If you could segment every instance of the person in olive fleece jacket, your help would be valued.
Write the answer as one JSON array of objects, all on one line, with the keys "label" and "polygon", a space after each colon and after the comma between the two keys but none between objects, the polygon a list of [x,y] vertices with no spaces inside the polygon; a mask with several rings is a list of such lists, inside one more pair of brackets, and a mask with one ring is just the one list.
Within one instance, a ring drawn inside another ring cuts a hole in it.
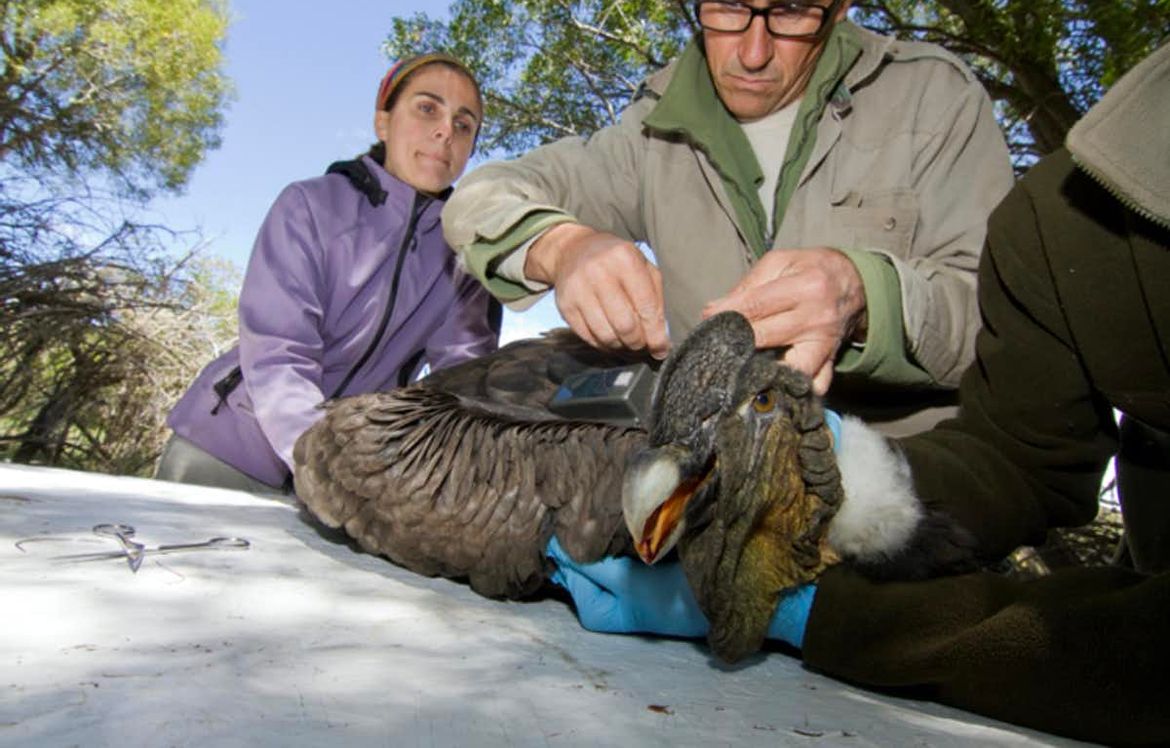
[{"label": "person in olive fleece jacket", "polygon": [[[913,694],[1049,732],[1113,744],[1170,742],[1170,167],[1170,44],[1132,70],[1072,129],[1065,149],[1036,165],[993,214],[979,276],[983,328],[977,339],[977,360],[962,380],[960,416],[926,433],[899,442],[915,492],[926,508],[947,513],[969,532],[980,560],[998,559],[1019,545],[1040,543],[1049,527],[1082,524],[1095,517],[1101,474],[1115,453],[1126,536],[1125,565],[1064,570],[1029,583],[985,572],[916,582],[874,583],[845,568],[835,568],[820,579],[802,643],[806,665],[867,686],[913,688]],[[1119,429],[1112,409],[1123,413]]]}]

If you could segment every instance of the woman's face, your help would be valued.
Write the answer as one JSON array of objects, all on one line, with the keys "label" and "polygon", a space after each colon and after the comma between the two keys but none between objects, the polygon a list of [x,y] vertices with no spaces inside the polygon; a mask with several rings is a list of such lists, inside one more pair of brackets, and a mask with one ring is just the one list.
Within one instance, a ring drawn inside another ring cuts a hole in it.
[{"label": "woman's face", "polygon": [[405,83],[391,110],[377,112],[375,118],[375,132],[386,148],[385,167],[387,171],[421,192],[438,193],[450,186],[463,172],[473,147],[482,116],[475,86],[463,73],[441,64],[430,64],[415,71]]}]

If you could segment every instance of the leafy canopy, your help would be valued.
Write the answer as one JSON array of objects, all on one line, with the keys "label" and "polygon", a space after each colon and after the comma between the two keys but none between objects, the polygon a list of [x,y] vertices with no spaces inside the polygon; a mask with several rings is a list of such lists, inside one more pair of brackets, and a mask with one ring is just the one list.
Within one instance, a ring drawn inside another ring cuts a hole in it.
[{"label": "leafy canopy", "polygon": [[391,59],[424,51],[443,50],[464,60],[478,76],[485,95],[486,119],[481,141],[483,149],[519,153],[546,141],[573,134],[587,134],[617,121],[622,108],[631,99],[647,72],[660,68],[680,52],[692,33],[681,4],[647,0],[455,0],[450,6],[450,20],[444,24],[419,13],[409,18],[395,18],[384,49]]},{"label": "leafy canopy", "polygon": [[[427,50],[444,50],[466,59],[481,77],[488,103],[486,145],[512,155],[566,134],[586,135],[615,120],[643,77],[672,59],[695,31],[687,2],[653,2],[646,0],[454,0],[447,23],[420,15],[395,19],[384,47],[392,58]],[[1072,123],[1123,73],[1170,36],[1170,0],[933,0],[858,0],[850,11],[853,21],[883,33],[938,43],[968,61],[992,95],[1018,164],[1022,166],[1059,146]]]},{"label": "leafy canopy", "polygon": [[135,214],[156,192],[179,190],[209,148],[215,148],[230,87],[221,69],[227,16],[222,0],[0,0],[0,458],[120,472],[146,472],[162,445],[165,413],[202,364],[220,350],[233,333],[224,313],[230,279],[210,265],[172,256],[176,233],[134,221]]},{"label": "leafy canopy", "polygon": [[937,43],[967,60],[1000,107],[1001,119],[1017,161],[1028,162],[1061,146],[1069,129],[1118,78],[1170,37],[1170,3],[1166,0],[1031,0],[1023,4],[998,0],[938,0],[934,2],[913,2],[909,0],[874,0],[858,4],[854,19],[880,32]]},{"label": "leafy canopy", "polygon": [[222,71],[222,43],[229,18],[221,0],[0,0],[0,162],[6,167],[54,179],[82,176],[89,170],[109,174],[119,187],[140,196],[159,189],[173,192],[182,186],[207,149],[219,146],[218,133],[230,86]]}]

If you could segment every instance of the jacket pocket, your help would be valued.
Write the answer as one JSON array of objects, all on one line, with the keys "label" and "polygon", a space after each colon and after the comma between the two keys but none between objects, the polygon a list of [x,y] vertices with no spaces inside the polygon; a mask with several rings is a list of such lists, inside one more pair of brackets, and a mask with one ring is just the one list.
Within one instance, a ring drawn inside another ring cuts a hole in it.
[{"label": "jacket pocket", "polygon": [[850,249],[881,249],[900,257],[907,257],[912,246],[919,215],[918,197],[911,189],[896,189],[872,193],[862,194],[851,191],[834,200],[830,210],[830,218],[836,233]]}]

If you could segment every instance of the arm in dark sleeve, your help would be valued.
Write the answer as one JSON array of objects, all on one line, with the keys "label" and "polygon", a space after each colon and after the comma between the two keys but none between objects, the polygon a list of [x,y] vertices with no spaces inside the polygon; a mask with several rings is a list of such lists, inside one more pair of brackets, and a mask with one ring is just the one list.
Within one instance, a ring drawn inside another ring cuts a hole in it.
[{"label": "arm in dark sleeve", "polygon": [[830,675],[870,687],[894,688],[910,696],[930,699],[987,716],[1080,739],[1114,744],[1170,741],[1170,574],[1151,577],[1112,567],[1070,569],[1030,582],[984,573],[913,582],[877,583],[841,566],[826,573],[820,580],[802,646],[805,663]]},{"label": "arm in dark sleeve", "polygon": [[1020,545],[1040,543],[1049,527],[1083,524],[1096,516],[1098,491],[1103,471],[1118,442],[1110,406],[1094,389],[1080,359],[1052,276],[1061,270],[1052,266],[1044,246],[1046,225],[1055,222],[1086,219],[1065,206],[1067,216],[1055,212],[1062,202],[1047,199],[1043,216],[1037,212],[1033,191],[1052,191],[1073,166],[1060,163],[1037,166],[993,214],[979,275],[982,328],[977,339],[977,360],[962,378],[960,416],[931,431],[902,441],[918,495],[927,507],[944,511],[974,535],[980,557],[997,560]]}]

